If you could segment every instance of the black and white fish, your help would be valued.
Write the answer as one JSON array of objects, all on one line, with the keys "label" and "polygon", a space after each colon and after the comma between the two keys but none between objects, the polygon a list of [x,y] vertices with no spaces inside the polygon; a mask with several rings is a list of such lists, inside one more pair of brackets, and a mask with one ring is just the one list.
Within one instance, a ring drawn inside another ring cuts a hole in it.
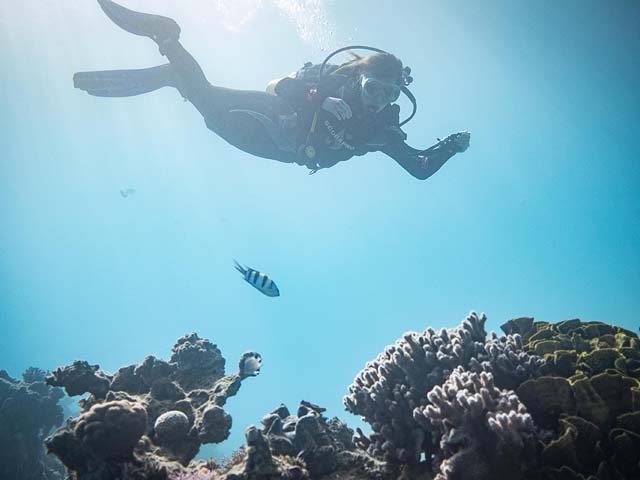
[{"label": "black and white fish", "polygon": [[260,354],[256,352],[251,351],[249,352],[245,352],[241,357],[239,364],[239,374],[242,379],[246,378],[250,376],[255,376],[259,375],[262,364],[262,359]]},{"label": "black and white fish", "polygon": [[240,265],[236,260],[234,260],[236,269],[243,275],[244,280],[257,289],[266,296],[272,297],[276,297],[280,295],[277,285],[265,274],[249,267]]}]

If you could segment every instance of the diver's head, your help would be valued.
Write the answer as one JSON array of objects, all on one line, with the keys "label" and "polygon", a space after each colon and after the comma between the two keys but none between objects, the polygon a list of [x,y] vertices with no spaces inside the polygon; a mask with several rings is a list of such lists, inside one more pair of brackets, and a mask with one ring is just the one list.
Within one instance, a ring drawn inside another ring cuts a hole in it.
[{"label": "diver's head", "polygon": [[396,101],[400,95],[402,86],[404,85],[404,73],[402,61],[390,53],[378,53],[360,58],[358,63],[361,63],[360,76],[360,93],[364,108],[369,113],[378,113],[388,105]]},{"label": "diver's head", "polygon": [[358,86],[365,111],[374,114],[379,112],[391,103],[397,100],[406,81],[409,69],[403,67],[403,62],[391,53],[377,53],[365,56],[360,56],[352,53],[356,58],[337,69],[333,74],[342,74],[359,80]]},{"label": "diver's head", "polygon": [[378,113],[388,105],[398,99],[402,88],[396,84],[383,81],[373,77],[362,75],[360,82],[360,88],[361,98],[365,110],[369,113]]}]

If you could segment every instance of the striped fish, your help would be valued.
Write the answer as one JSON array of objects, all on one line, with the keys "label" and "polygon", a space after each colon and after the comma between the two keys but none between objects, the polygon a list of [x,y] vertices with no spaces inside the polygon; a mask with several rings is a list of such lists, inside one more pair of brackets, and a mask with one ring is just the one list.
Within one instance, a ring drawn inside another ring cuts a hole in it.
[{"label": "striped fish", "polygon": [[278,288],[274,282],[265,274],[249,267],[240,265],[235,259],[234,261],[236,270],[238,270],[243,276],[244,280],[260,291],[263,294],[270,297],[276,297],[280,295]]}]

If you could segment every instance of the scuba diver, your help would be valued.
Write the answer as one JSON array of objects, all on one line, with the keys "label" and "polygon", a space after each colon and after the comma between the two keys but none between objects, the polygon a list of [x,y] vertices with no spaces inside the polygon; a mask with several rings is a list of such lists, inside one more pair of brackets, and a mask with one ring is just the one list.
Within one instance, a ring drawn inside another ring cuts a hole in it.
[{"label": "scuba diver", "polygon": [[[470,136],[468,132],[452,134],[424,151],[405,144],[406,135],[401,128],[416,114],[417,102],[407,87],[412,82],[411,71],[394,55],[372,47],[356,46],[342,48],[334,52],[320,65],[306,64],[301,70],[269,84],[265,92],[224,88],[210,84],[197,62],[179,42],[181,29],[173,19],[129,10],[110,0],[97,0],[103,11],[118,26],[130,33],[151,38],[158,46],[160,52],[170,63],[145,69],[83,72],[74,74],[74,86],[95,96],[110,97],[123,97],[147,93],[163,87],[173,87],[201,113],[208,128],[232,145],[250,154],[287,163],[294,163],[308,167],[312,173],[365,153],[380,151],[391,157],[415,178],[425,179],[434,174],[452,156],[468,149]],[[329,64],[328,60],[338,53],[353,49],[367,49],[376,52],[365,56],[353,55],[354,59],[341,65]],[[413,104],[413,111],[409,118],[400,123],[400,107],[395,103],[403,92]]]}]

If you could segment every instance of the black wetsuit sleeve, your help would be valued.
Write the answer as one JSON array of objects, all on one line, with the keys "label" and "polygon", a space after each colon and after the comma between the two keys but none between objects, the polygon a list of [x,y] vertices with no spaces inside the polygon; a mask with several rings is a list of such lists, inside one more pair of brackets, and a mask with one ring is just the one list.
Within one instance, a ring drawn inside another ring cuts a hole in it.
[{"label": "black wetsuit sleeve", "polygon": [[404,141],[391,143],[382,148],[381,151],[392,158],[409,173],[416,178],[423,180],[428,178],[435,173],[453,156],[458,152],[451,137],[448,137],[425,150],[419,150],[407,145]]}]

